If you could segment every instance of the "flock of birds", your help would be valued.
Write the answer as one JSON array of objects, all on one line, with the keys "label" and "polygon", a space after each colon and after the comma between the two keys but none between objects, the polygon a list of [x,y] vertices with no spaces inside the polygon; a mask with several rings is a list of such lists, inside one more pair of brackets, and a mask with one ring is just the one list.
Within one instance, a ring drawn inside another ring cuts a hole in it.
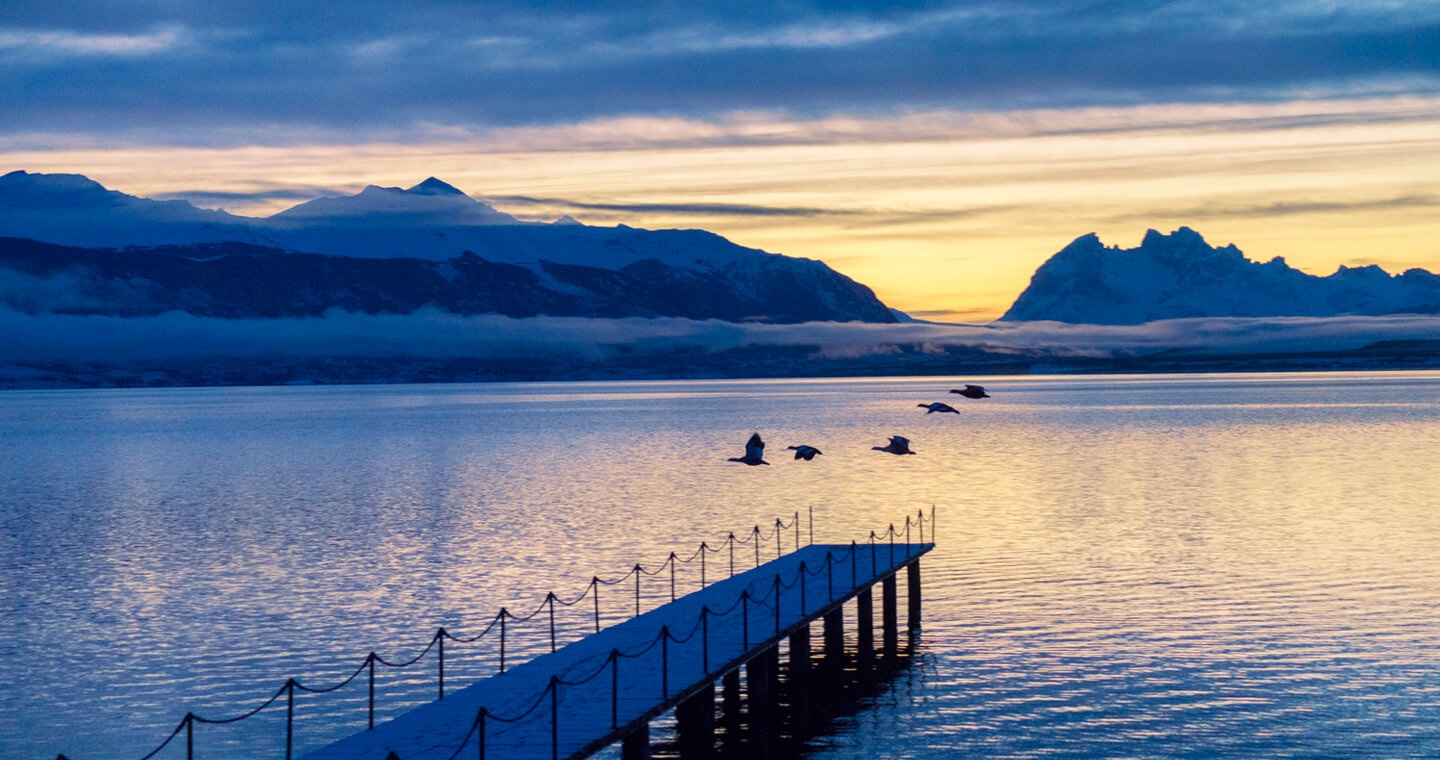
[{"label": "flock of birds", "polygon": [[[753,466],[771,464],[763,459],[765,444],[758,432],[752,434],[745,446],[745,454],[741,457],[733,457],[726,460]],[[910,449],[909,439],[893,434],[886,446],[875,446],[871,449],[898,455],[912,455],[917,453]],[[990,398],[983,386],[966,384],[963,389],[954,389],[949,392],[971,399]],[[798,460],[812,461],[816,456],[823,453],[818,448],[808,445],[786,447],[796,452],[794,458]],[[918,404],[917,407],[927,409],[926,414],[947,412],[959,414],[958,410],[948,404],[941,402],[935,402],[928,404]]]}]

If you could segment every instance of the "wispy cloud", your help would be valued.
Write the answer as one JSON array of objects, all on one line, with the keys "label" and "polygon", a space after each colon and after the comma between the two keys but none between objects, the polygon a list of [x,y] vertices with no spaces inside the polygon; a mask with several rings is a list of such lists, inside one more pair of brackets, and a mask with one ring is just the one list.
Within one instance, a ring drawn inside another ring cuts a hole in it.
[{"label": "wispy cloud", "polygon": [[498,195],[488,197],[497,203],[567,209],[575,211],[592,210],[633,214],[649,214],[653,213],[707,216],[772,217],[810,217],[855,215],[853,211],[807,207],[766,206],[734,203],[627,203],[619,202],[611,203],[576,201],[557,198],[543,198],[515,195]]},{"label": "wispy cloud", "polygon": [[89,33],[67,30],[0,29],[0,55],[25,54],[35,60],[54,62],[63,58],[129,58],[149,56],[176,49],[186,40],[184,30],[175,26],[167,26],[156,31],[139,34]]},{"label": "wispy cloud", "polygon": [[[344,12],[321,12],[306,4],[168,2],[118,5],[92,0],[59,4],[10,0],[0,45],[15,76],[0,82],[0,100],[23,107],[0,125],[0,134],[25,130],[85,134],[131,129],[171,141],[246,122],[370,135],[435,125],[481,130],[504,126],[569,124],[627,117],[680,116],[704,121],[739,112],[780,112],[808,117],[910,114],[944,107],[972,111],[1169,103],[1267,102],[1342,92],[1348,99],[1379,91],[1440,92],[1440,14],[1433,3],[1095,3],[1066,0],[1003,0],[907,5],[789,3],[762,8],[725,4],[525,5],[414,0],[402,10],[390,3],[346,2]],[[92,67],[87,61],[98,55],[128,58],[126,66]],[[178,60],[159,54],[188,45],[193,53]],[[23,76],[40,70],[63,77]]]}]

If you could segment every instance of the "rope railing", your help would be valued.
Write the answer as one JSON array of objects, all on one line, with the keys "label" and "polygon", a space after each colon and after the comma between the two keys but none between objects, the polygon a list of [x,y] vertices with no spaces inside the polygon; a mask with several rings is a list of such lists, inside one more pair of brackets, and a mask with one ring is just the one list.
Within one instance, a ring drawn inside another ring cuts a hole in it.
[{"label": "rope railing", "polygon": [[[601,586],[616,586],[634,578],[635,590],[632,617],[642,613],[641,577],[655,577],[669,569],[669,601],[677,599],[677,567],[699,561],[699,588],[704,589],[708,584],[706,554],[729,552],[729,576],[735,576],[735,546],[754,542],[756,567],[760,565],[761,545],[774,541],[777,558],[783,555],[786,531],[794,528],[794,550],[800,549],[800,516],[797,510],[789,523],[777,517],[772,529],[764,532],[757,523],[743,540],[731,531],[722,545],[713,546],[703,541],[689,558],[681,559],[674,551],[652,572],[637,562],[624,576],[607,581],[595,575],[580,596],[566,602],[551,591],[531,613],[518,617],[504,606],[480,632],[472,636],[457,636],[441,626],[419,653],[404,661],[390,661],[372,650],[348,676],[329,686],[306,686],[296,678],[290,678],[259,706],[241,714],[225,718],[205,718],[188,711],[162,742],[139,760],[152,760],[184,733],[186,738],[186,758],[193,758],[195,724],[225,725],[237,723],[257,714],[286,697],[286,759],[292,757],[295,691],[319,695],[334,693],[358,680],[362,673],[368,676],[367,729],[374,729],[376,708],[376,665],[391,669],[404,669],[417,664],[434,652],[437,656],[437,695],[443,700],[445,692],[445,640],[460,644],[472,644],[485,638],[498,628],[499,672],[506,672],[508,623],[522,623],[534,619],[544,610],[547,614],[550,651],[557,651],[559,644],[555,614],[556,606],[571,608],[590,597],[593,601],[593,625],[596,632],[601,631],[602,615],[599,590]],[[810,512],[810,537],[814,542],[813,507]],[[489,715],[488,720],[501,720],[497,716]],[[483,727],[483,721],[477,716],[477,723]]]},{"label": "rope railing", "polygon": [[[451,756],[457,759],[478,736],[478,757],[483,760],[487,757],[485,721],[519,723],[538,711],[549,699],[552,760],[560,758],[559,686],[580,687],[602,678],[608,670],[611,677],[611,730],[619,730],[620,660],[644,657],[658,645],[661,651],[660,686],[662,701],[670,699],[670,645],[684,646],[699,637],[701,645],[701,668],[705,677],[718,677],[721,673],[711,668],[710,649],[710,618],[726,618],[740,608],[742,616],[742,634],[741,651],[750,652],[751,607],[755,605],[768,611],[773,605],[774,625],[772,638],[779,638],[782,630],[781,593],[798,587],[800,594],[800,616],[803,620],[809,613],[806,589],[806,578],[824,576],[827,580],[827,605],[834,602],[834,565],[850,564],[852,579],[856,578],[861,552],[859,543],[852,541],[848,550],[838,555],[831,551],[826,552],[823,568],[811,570],[804,561],[800,562],[788,582],[778,572],[772,579],[764,596],[758,597],[747,588],[742,589],[728,608],[718,611],[703,605],[689,632],[679,637],[664,624],[646,646],[629,654],[613,648],[606,658],[585,677],[568,680],[552,674],[548,684],[523,712],[501,719],[482,706],[469,731]],[[871,531],[869,551],[873,558],[880,554],[877,540],[888,543],[885,552],[893,557],[896,539],[901,531],[892,524],[882,537]],[[927,520],[922,510],[913,525],[922,526],[929,523],[933,531],[933,515]],[[907,560],[913,547],[908,540],[903,544]],[[858,584],[852,580],[852,591]]]}]

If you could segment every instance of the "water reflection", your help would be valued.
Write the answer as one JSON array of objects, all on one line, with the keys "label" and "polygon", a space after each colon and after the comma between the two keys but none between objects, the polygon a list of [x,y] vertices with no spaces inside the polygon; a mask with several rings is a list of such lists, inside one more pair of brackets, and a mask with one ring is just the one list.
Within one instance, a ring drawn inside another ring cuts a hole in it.
[{"label": "water reflection", "polygon": [[[961,415],[927,415],[915,405],[944,399],[964,378],[0,393],[0,562],[8,577],[0,592],[0,755],[141,757],[189,710],[224,715],[246,710],[289,676],[339,678],[371,649],[399,657],[420,651],[436,626],[477,631],[503,606],[530,608],[549,590],[578,593],[594,574],[608,575],[814,507],[817,542],[848,542],[922,507],[938,506],[939,546],[927,561],[927,611],[919,653],[924,664],[815,751],[824,757],[1243,756],[1433,756],[1440,709],[1440,571],[1435,452],[1440,452],[1440,373],[1332,375],[993,378],[984,381],[993,398],[956,405]],[[765,435],[774,465],[752,468],[725,462],[754,429]],[[893,434],[908,437],[918,455],[900,458],[869,450]],[[825,456],[799,463],[772,454],[799,442],[820,446]],[[273,724],[233,740],[252,749],[274,745]],[[422,674],[399,698],[426,699],[434,685]],[[319,719],[308,724],[308,740],[324,738]],[[477,652],[471,668],[480,675],[490,654]]]}]

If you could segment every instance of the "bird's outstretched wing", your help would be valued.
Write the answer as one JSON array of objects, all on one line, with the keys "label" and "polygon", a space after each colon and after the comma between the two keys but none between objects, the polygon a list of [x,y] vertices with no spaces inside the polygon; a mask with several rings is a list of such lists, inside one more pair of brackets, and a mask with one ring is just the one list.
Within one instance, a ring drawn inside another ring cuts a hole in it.
[{"label": "bird's outstretched wing", "polygon": [[758,433],[754,433],[747,442],[746,447],[746,458],[752,458],[759,459],[763,457],[764,443]]}]

